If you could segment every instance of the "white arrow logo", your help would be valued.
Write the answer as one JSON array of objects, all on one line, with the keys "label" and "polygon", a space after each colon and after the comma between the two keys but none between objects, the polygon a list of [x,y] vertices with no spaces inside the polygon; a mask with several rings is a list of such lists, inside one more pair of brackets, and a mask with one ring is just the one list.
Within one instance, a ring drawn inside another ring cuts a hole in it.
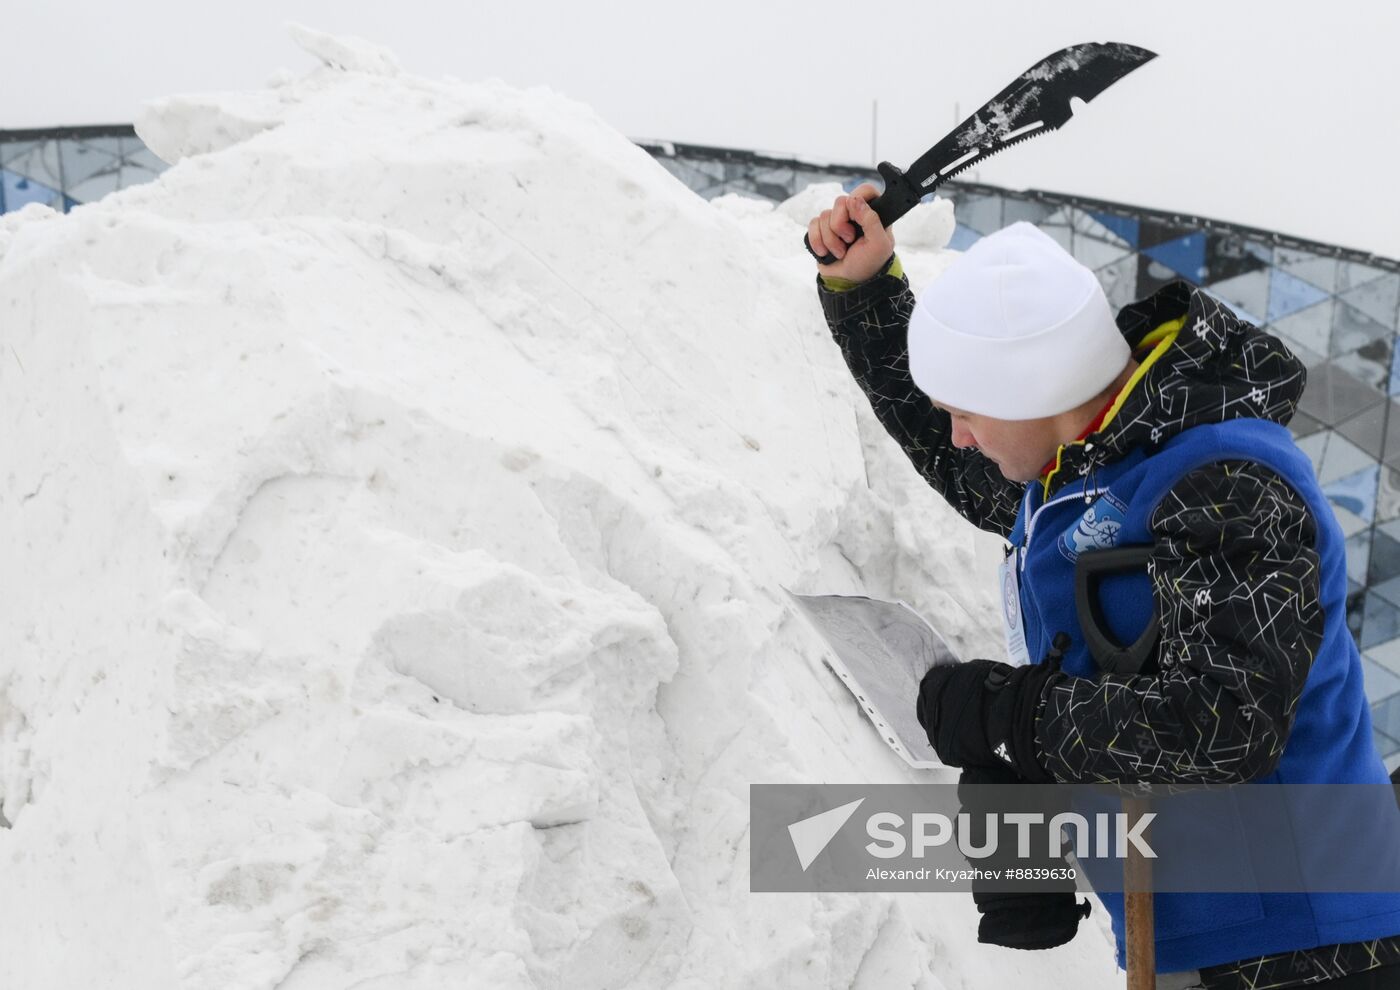
[{"label": "white arrow logo", "polygon": [[863,802],[864,798],[818,814],[789,825],[788,829],[803,872],[815,860]]}]

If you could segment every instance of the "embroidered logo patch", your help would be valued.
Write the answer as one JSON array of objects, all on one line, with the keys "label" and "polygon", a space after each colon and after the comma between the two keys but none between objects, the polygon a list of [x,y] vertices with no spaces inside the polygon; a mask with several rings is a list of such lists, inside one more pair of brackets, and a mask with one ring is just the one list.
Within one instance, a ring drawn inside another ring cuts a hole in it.
[{"label": "embroidered logo patch", "polygon": [[1126,505],[1109,491],[1097,498],[1074,524],[1064,531],[1058,541],[1060,551],[1069,561],[1075,561],[1080,553],[1111,548],[1117,546],[1126,512]]}]

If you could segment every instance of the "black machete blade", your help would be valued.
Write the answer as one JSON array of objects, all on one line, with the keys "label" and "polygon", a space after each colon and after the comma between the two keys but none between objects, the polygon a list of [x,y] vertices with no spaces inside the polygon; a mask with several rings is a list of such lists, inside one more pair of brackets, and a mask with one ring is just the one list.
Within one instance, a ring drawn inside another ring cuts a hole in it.
[{"label": "black machete blade", "polygon": [[[1073,116],[1072,99],[1090,101],[1115,82],[1157,56],[1153,52],[1126,43],[1085,43],[1061,49],[1030,68],[903,171],[887,161],[878,163],[877,169],[885,189],[869,203],[886,228],[891,225],[947,180],[1009,146],[1059,128]],[[834,254],[817,255],[805,234],[804,244],[822,266],[836,262]],[[864,236],[860,226],[854,224],[857,238]]]},{"label": "black machete blade", "polygon": [[925,195],[951,177],[1010,145],[1061,126],[1073,116],[1072,97],[1088,102],[1124,76],[1157,56],[1154,52],[1125,43],[1086,43],[1065,48],[1036,63],[913,163],[904,174]]}]

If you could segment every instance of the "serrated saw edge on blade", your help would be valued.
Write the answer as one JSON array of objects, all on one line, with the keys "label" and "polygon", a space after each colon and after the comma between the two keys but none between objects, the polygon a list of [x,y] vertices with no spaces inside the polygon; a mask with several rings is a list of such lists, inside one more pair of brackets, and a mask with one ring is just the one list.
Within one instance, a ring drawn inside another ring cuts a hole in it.
[{"label": "serrated saw edge on blade", "polygon": [[1048,131],[1058,130],[1059,125],[1036,126],[1034,130],[1003,140],[995,146],[969,156],[965,161],[948,171],[937,173],[920,186],[925,196],[940,185],[1004,149],[1029,140]]}]

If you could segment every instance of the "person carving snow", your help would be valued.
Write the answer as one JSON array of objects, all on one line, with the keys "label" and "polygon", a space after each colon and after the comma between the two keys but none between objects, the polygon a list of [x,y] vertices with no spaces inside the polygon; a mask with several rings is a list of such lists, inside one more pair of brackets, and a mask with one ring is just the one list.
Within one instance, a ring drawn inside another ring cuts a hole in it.
[{"label": "person carving snow", "polygon": [[[933,747],[947,766],[1003,772],[1032,783],[1387,783],[1386,771],[1374,745],[1359,653],[1346,626],[1344,539],[1307,459],[1285,429],[1306,384],[1305,368],[1280,340],[1243,321],[1207,294],[1179,280],[1113,314],[1095,276],[1039,229],[1022,222],[979,240],[916,298],[870,201],[878,190],[865,184],[810,221],[807,235],[814,253],[838,259],[818,269],[818,297],[834,338],[877,417],[928,483],[970,522],[1007,539],[1008,663],[982,659],[931,669],[921,686],[917,712]],[[1316,894],[1158,893],[1154,899],[1159,986],[1237,988],[1400,986],[1400,893]],[[1157,641],[1136,674],[1103,673],[1091,653],[1075,605],[1073,574],[1080,554],[1127,546],[1151,546],[1145,570],[1103,581],[1100,603],[1116,640],[1129,644],[1155,622]],[[1035,911],[981,902],[981,941],[1046,948],[1074,937],[1080,911],[1072,895],[1041,902]],[[1119,966],[1124,966],[1123,895],[1102,893],[1117,936]]]}]

